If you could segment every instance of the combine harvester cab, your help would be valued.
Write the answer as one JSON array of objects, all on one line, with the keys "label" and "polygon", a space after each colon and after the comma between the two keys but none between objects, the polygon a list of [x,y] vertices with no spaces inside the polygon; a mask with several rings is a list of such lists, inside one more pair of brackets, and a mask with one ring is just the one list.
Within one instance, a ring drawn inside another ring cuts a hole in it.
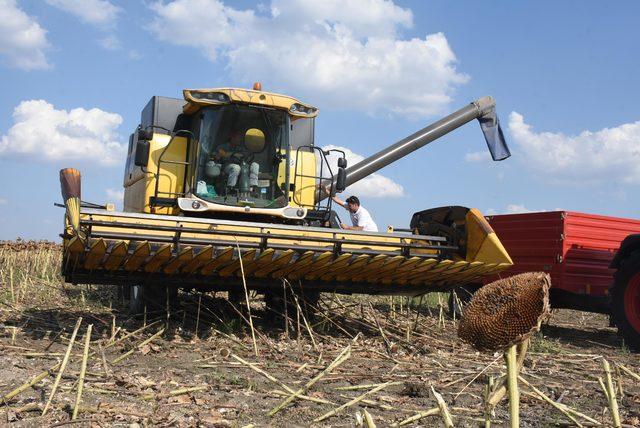
[{"label": "combine harvester cab", "polygon": [[333,194],[474,119],[479,120],[494,161],[510,156],[495,113],[495,102],[489,97],[482,98],[349,168],[342,153],[335,175],[326,157],[329,153],[314,146],[313,129],[317,109],[290,97],[264,92],[256,85],[253,90],[235,89],[185,90],[183,101],[154,97],[143,112],[140,127],[131,135],[124,182],[124,212],[115,212],[112,207],[97,207],[81,203],[80,173],[73,169],[61,170],[62,193],[66,209],[62,273],[68,282],[235,291],[241,291],[244,276],[248,288],[267,294],[271,291],[281,292],[284,279],[295,289],[323,292],[415,295],[480,280],[512,265],[511,259],[480,211],[457,206],[430,209],[413,214],[409,229],[379,233],[340,229],[330,201],[318,188],[327,186]]}]

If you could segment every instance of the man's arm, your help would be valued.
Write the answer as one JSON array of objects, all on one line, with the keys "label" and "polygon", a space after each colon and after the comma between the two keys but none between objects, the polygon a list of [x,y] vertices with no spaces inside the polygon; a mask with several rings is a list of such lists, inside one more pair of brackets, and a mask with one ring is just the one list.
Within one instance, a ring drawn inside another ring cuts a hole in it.
[{"label": "man's arm", "polygon": [[[331,197],[333,201],[341,206],[346,209],[347,209],[346,204],[346,202],[336,196],[331,196],[330,189],[331,191],[331,187],[330,185],[326,185],[326,186],[320,188],[325,192],[326,195]],[[341,223],[341,227],[342,229],[351,230],[363,230],[363,226],[349,226],[343,223]]]},{"label": "man's arm", "polygon": [[338,204],[342,207],[346,209],[345,205],[346,203],[335,195],[331,195],[331,185],[327,185],[320,188],[325,192],[327,196],[331,197],[334,202]]},{"label": "man's arm", "polygon": [[343,223],[341,226],[343,229],[352,230],[358,230],[360,231],[364,229],[364,227],[362,226],[349,226]]}]

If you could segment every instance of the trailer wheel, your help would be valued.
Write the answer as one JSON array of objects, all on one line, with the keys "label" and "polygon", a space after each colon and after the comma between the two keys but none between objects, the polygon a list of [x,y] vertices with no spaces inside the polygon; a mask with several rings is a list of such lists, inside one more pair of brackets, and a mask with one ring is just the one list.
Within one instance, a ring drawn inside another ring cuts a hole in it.
[{"label": "trailer wheel", "polygon": [[640,351],[640,253],[635,253],[628,258],[622,261],[621,265],[614,276],[614,284],[610,291],[611,305],[611,315],[618,329],[626,344],[633,350]]}]

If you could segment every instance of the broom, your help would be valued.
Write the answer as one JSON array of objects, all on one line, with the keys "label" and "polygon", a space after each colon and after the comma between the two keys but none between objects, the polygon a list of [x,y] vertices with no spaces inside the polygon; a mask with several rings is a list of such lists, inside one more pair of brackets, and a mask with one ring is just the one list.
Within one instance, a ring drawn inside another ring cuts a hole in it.
[{"label": "broom", "polygon": [[81,179],[80,172],[73,168],[65,168],[60,171],[60,179],[62,196],[66,210],[66,215],[68,223],[75,232],[79,234],[81,188]]}]

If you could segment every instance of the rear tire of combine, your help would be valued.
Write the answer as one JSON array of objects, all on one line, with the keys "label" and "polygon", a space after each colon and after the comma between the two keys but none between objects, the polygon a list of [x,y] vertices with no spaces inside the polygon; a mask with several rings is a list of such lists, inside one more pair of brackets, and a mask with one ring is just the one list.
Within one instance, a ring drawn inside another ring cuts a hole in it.
[{"label": "rear tire of combine", "polygon": [[636,351],[640,351],[640,253],[636,253],[621,262],[621,265],[614,276],[614,284],[610,290],[611,308],[611,316],[617,327],[620,334],[629,348]]}]

